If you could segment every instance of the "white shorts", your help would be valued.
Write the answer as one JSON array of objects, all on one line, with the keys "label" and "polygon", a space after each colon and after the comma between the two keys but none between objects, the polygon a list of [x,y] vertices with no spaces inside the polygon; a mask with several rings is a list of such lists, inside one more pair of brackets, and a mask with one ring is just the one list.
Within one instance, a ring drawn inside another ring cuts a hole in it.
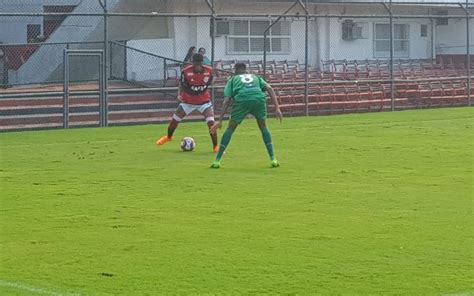
[{"label": "white shorts", "polygon": [[192,112],[196,110],[200,113],[203,114],[208,108],[212,107],[212,102],[210,102],[200,105],[196,105],[184,103],[180,103],[179,107],[180,105],[187,116],[188,115]]}]

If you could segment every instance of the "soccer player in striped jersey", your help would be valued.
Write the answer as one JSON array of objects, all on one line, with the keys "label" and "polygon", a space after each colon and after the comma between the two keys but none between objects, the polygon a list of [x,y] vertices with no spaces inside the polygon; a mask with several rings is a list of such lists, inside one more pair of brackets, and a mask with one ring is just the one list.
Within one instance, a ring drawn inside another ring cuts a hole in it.
[{"label": "soccer player in striped jersey", "polygon": [[[203,56],[198,53],[193,55],[192,60],[193,65],[185,67],[182,71],[179,87],[179,93],[178,100],[181,102],[173,115],[168,127],[168,134],[157,140],[157,145],[163,145],[172,140],[173,139],[173,135],[179,123],[188,115],[193,111],[197,111],[203,115],[210,129],[215,123],[213,107],[210,94],[208,87],[212,84],[213,74],[213,70],[211,67],[203,65]],[[219,148],[218,145],[217,134],[212,132],[211,137],[213,146],[213,150],[216,154]]]}]

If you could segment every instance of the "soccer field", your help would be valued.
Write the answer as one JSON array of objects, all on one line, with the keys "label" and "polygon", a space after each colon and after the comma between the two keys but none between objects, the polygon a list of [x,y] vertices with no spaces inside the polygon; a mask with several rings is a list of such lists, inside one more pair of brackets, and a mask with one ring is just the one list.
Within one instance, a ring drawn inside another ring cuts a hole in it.
[{"label": "soccer field", "polygon": [[178,139],[158,149],[154,141],[166,131],[166,125],[46,131],[0,134],[1,161],[0,250],[0,295],[64,295],[249,294],[297,293],[301,294],[474,295],[473,142],[473,108],[460,108],[286,119],[281,125],[271,118],[269,125],[281,167],[272,170],[255,121],[247,120],[237,130],[223,159],[221,170],[208,169],[214,157],[205,123],[184,123],[177,130],[176,139],[192,135],[198,147],[191,153],[180,152]]}]

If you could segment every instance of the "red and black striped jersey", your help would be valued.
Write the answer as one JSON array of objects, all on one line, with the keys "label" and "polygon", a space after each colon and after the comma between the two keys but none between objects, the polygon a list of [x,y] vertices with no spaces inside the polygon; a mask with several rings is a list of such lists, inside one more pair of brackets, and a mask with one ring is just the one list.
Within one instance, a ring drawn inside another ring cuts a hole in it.
[{"label": "red and black striped jersey", "polygon": [[182,70],[180,84],[181,82],[181,97],[184,103],[196,105],[200,105],[209,102],[211,98],[210,93],[208,87],[211,85],[213,77],[213,71],[212,67],[206,66],[202,66],[202,71],[198,72],[195,69],[193,65],[188,66]]}]

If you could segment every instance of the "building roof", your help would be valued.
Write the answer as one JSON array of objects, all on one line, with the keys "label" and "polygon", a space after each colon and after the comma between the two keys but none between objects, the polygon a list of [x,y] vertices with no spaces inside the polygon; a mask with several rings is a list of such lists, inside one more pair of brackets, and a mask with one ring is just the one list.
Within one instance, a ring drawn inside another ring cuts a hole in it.
[{"label": "building roof", "polygon": [[[393,0],[391,4],[402,4],[425,5],[440,5],[444,4],[451,5],[455,4],[456,5],[460,3],[465,4],[467,0]],[[365,4],[380,3],[384,2],[388,4],[390,0],[306,0],[311,4],[349,4]],[[238,2],[256,2],[287,3],[291,3],[295,1],[293,0],[238,0]],[[474,0],[468,0],[470,6],[474,6]],[[302,0],[303,4],[306,1]],[[220,0],[216,0],[217,3]]]}]

